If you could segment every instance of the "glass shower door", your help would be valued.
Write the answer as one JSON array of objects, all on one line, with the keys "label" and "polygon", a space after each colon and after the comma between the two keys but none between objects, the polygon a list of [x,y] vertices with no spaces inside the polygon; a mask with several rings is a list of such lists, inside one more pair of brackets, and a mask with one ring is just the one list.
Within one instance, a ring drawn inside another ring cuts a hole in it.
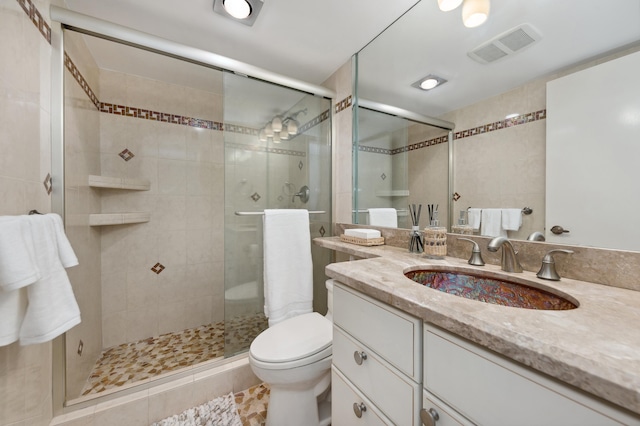
[{"label": "glass shower door", "polygon": [[[225,284],[224,300],[225,312],[225,357],[246,351],[254,338],[268,326],[264,315],[262,215],[264,209],[283,209],[300,208],[310,210],[311,236],[328,236],[331,229],[331,163],[330,100],[230,73],[224,73],[224,103],[225,189],[225,260],[224,264]],[[329,253],[312,248],[314,271],[314,309],[322,313],[326,312],[326,292],[324,288],[324,266],[330,262]],[[308,188],[309,198],[295,195],[304,191],[304,187]]]}]

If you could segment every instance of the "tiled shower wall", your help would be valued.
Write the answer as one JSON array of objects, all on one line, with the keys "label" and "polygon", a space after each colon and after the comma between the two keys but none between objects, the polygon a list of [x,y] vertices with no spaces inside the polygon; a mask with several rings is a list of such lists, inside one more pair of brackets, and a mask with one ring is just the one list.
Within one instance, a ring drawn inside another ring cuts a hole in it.
[{"label": "tiled shower wall", "polygon": [[[42,213],[51,212],[49,191],[51,183],[47,177],[50,172],[50,68],[51,48],[48,37],[49,25],[30,1],[2,0],[0,6],[0,149],[0,215],[20,215],[37,208]],[[0,348],[0,425],[47,425],[52,416],[51,401],[52,352],[50,343],[26,346],[15,343]],[[50,3],[46,0],[37,1],[39,11],[47,11]]]},{"label": "tiled shower wall", "polygon": [[[102,227],[103,346],[107,347],[200,325],[223,320],[224,288],[223,262],[224,258],[224,154],[223,133],[219,131],[104,112],[101,116],[100,139],[100,163],[102,175],[109,176],[147,179],[152,183],[149,191],[101,190],[102,213],[129,212],[151,212],[151,219],[148,223]],[[221,73],[212,70],[211,92],[204,91],[112,71],[100,70],[101,102],[134,107],[217,122],[222,122],[222,88]]]}]

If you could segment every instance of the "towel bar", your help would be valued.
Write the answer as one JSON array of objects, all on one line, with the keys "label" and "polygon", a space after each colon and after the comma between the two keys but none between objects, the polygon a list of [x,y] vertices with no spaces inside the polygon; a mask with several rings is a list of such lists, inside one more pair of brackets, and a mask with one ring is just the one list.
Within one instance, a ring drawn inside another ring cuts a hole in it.
[{"label": "towel bar", "polygon": [[[528,215],[532,214],[533,210],[533,209],[529,207],[525,207],[521,210],[523,215]],[[467,210],[468,210],[472,207],[468,207]]]},{"label": "towel bar", "polygon": [[[240,212],[236,211],[234,215],[241,216],[253,216],[264,215],[264,211],[241,212]],[[326,213],[326,211],[309,211],[309,214],[322,214]]]}]

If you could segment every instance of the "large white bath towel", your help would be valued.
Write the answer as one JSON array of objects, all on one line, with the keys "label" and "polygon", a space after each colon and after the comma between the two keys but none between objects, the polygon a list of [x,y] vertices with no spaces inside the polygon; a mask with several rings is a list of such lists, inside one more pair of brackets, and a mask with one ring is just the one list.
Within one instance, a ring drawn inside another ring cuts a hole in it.
[{"label": "large white bath towel", "polygon": [[[28,220],[35,253],[35,261],[41,276],[39,280],[27,287],[28,305],[20,331],[20,344],[25,345],[46,342],[65,332],[80,322],[80,311],[74,296],[73,291],[64,267],[69,267],[77,264],[77,259],[62,229],[57,229],[62,223],[60,218],[53,214],[28,216]],[[59,246],[64,252],[61,260]]]},{"label": "large white bath towel", "polygon": [[522,224],[522,210],[518,208],[508,208],[506,209],[502,209],[502,229],[509,231],[515,231],[519,230]]},{"label": "large white bath towel", "polygon": [[374,226],[398,228],[397,214],[397,210],[394,208],[368,208],[369,216],[369,225]]},{"label": "large white bath towel", "polygon": [[312,312],[313,288],[313,277],[309,223],[309,214],[307,210],[290,209],[278,210],[264,210],[264,229],[263,233],[265,314],[269,320],[270,327],[286,319],[303,314]]},{"label": "large white bath towel", "polygon": [[493,237],[502,236],[506,237],[507,235],[506,231],[502,227],[502,209],[482,209],[481,220],[481,228],[480,235],[485,236]]},{"label": "large white bath towel", "polygon": [[18,341],[21,327],[26,310],[27,304],[26,289],[23,288],[9,291],[0,290],[0,346],[4,346]]}]

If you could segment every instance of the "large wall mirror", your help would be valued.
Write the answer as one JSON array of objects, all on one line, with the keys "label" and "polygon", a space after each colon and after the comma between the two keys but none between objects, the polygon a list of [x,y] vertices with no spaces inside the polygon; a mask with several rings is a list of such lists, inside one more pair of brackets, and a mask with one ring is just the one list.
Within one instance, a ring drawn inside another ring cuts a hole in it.
[{"label": "large wall mirror", "polygon": [[[584,164],[582,172],[569,172],[569,162],[559,161],[557,151],[547,147],[550,132],[563,143],[575,127],[598,126],[598,130],[585,133],[599,135],[593,142],[598,150],[624,156],[630,153],[628,144],[603,143],[603,135],[609,134],[618,142],[640,134],[639,101],[622,107],[615,91],[638,91],[622,74],[606,81],[622,80],[628,83],[608,84],[605,89],[585,96],[581,103],[605,104],[619,109],[619,118],[583,112],[581,117],[559,114],[574,110],[565,101],[584,91],[583,86],[600,77],[596,73],[571,84],[572,77],[608,63],[618,64],[618,70],[636,66],[637,61],[619,62],[636,54],[640,48],[639,3],[634,0],[617,0],[588,5],[579,0],[533,2],[493,0],[488,20],[477,28],[465,28],[459,8],[450,12],[440,11],[436,0],[421,0],[356,55],[356,106],[357,174],[359,179],[354,196],[358,212],[353,219],[358,223],[368,223],[361,210],[372,207],[407,207],[367,190],[365,184],[374,185],[382,174],[393,177],[394,184],[404,179],[423,189],[435,182],[432,172],[453,165],[446,201],[438,201],[436,192],[422,193],[410,190],[402,203],[447,204],[449,224],[458,220],[459,212],[474,208],[520,209],[531,214],[523,214],[518,228],[507,232],[510,239],[525,239],[536,230],[553,242],[640,251],[640,238],[624,238],[628,233],[616,230],[608,241],[594,237],[595,222],[581,230],[573,220],[588,211],[598,211],[598,195],[617,193],[615,211],[637,211],[626,202],[639,197],[623,195],[638,192],[623,182],[637,181],[636,175],[619,161],[600,161],[598,168]],[[439,137],[438,132],[411,139],[411,134],[420,134],[419,126],[412,122],[398,123],[400,119],[364,109],[363,103],[383,104],[455,124],[448,155],[430,157],[437,164],[419,158],[419,154],[430,151],[436,153],[438,144],[415,150],[407,149],[405,162],[391,157],[378,162],[370,160],[377,148],[397,152],[404,132],[404,148]],[[559,196],[577,208],[569,220],[558,219],[548,193],[566,176],[585,174],[590,170],[605,175],[618,172],[617,184],[609,188],[582,188],[578,178]],[[415,86],[429,74],[446,81],[435,89],[424,91]],[[556,235],[550,231],[555,224],[571,232]],[[584,143],[572,156],[584,161]],[[409,227],[409,223],[399,219],[398,227]],[[606,222],[619,222],[607,213]],[[617,133],[621,127],[626,127],[625,133]]]}]

